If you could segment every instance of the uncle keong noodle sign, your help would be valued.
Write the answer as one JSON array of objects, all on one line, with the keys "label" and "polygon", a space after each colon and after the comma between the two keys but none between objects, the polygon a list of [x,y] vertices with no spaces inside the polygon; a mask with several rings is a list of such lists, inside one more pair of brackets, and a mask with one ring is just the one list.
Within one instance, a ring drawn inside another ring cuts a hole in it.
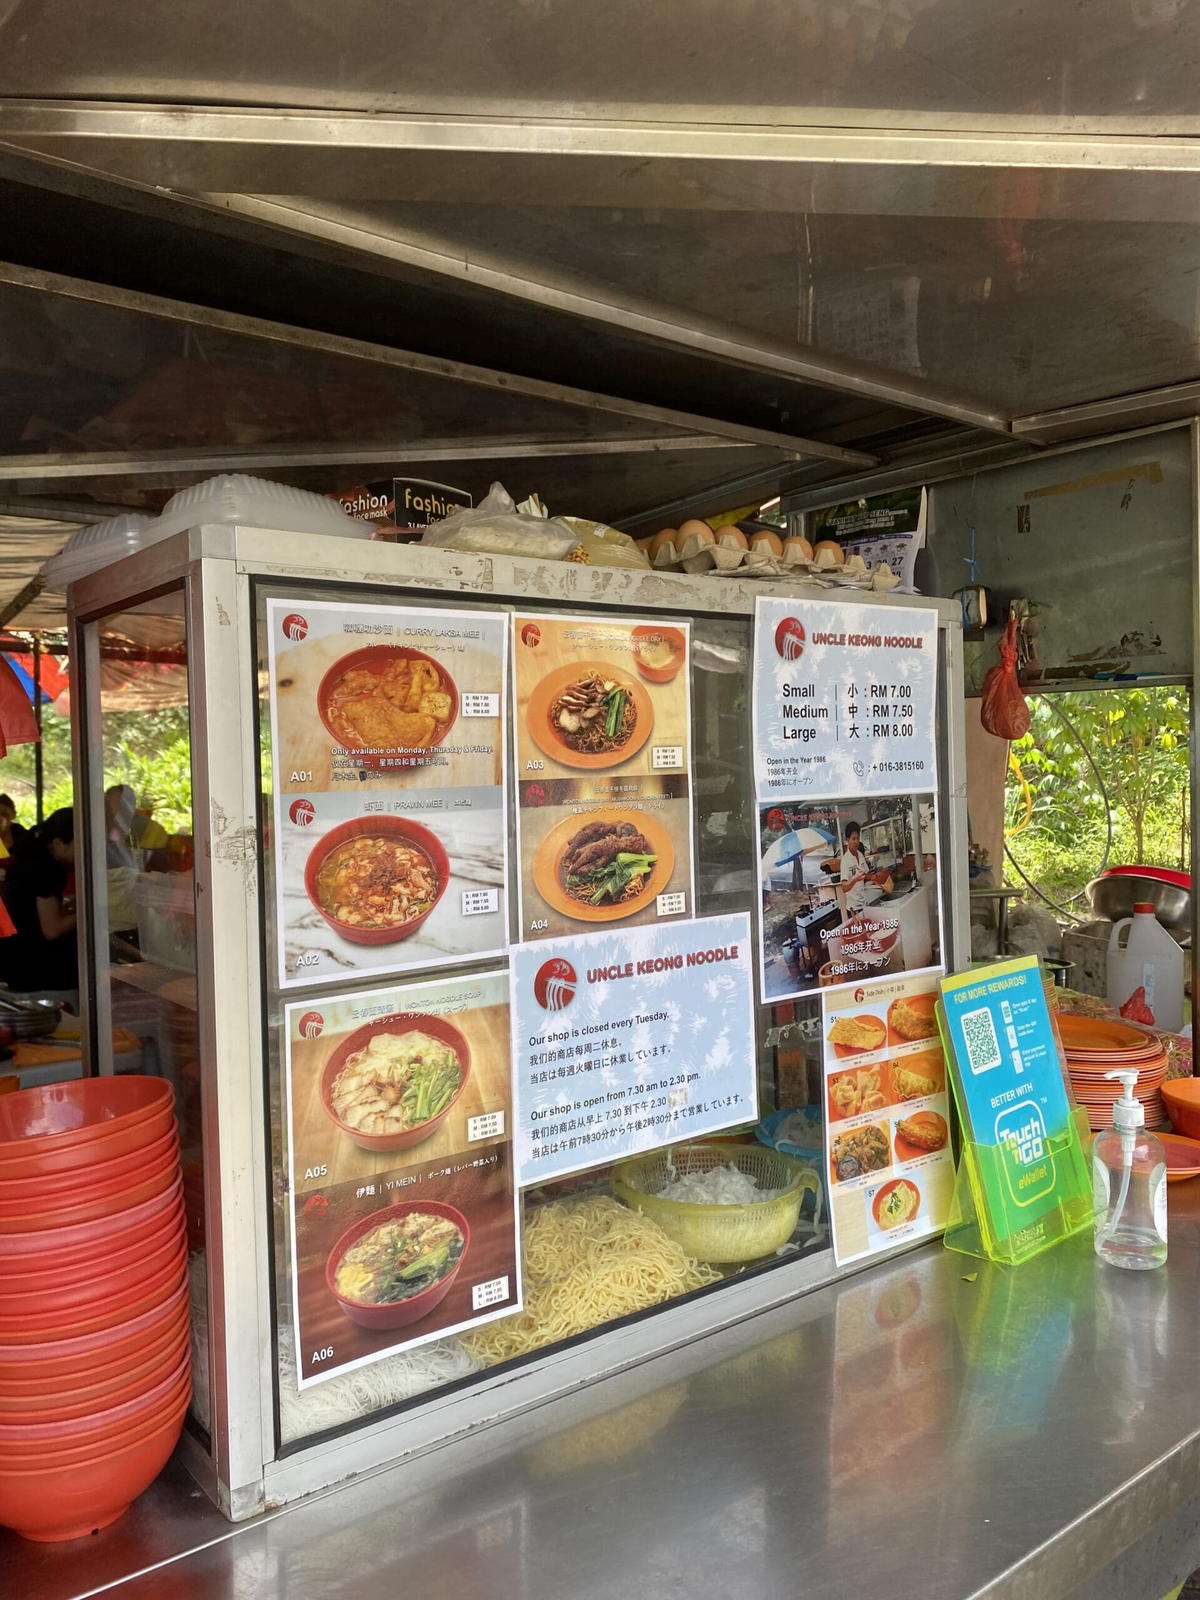
[{"label": "uncle keong noodle sign", "polygon": [[752,952],[749,914],[738,914],[586,934],[514,947],[510,963],[518,1181],[525,1187],[670,1143],[753,1121],[758,1114],[755,1062],[745,1046],[753,1028]]}]

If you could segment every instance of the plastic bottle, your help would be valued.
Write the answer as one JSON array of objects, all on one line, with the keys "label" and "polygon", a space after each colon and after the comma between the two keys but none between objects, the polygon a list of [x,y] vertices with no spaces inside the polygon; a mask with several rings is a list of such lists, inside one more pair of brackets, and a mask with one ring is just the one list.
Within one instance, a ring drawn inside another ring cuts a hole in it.
[{"label": "plastic bottle", "polygon": [[[1133,918],[1124,918],[1115,924],[1110,935],[1107,966],[1107,996],[1109,1004],[1121,1011],[1140,988],[1145,1015],[1140,1014],[1142,1007],[1136,1006],[1129,1020],[1147,1022],[1164,1031],[1178,1033],[1184,1021],[1184,952],[1170,933],[1158,923],[1152,903],[1136,903]],[[1120,942],[1122,931],[1129,928],[1128,938],[1123,948]]]},{"label": "plastic bottle", "polygon": [[1131,1069],[1109,1071],[1105,1077],[1122,1081],[1123,1093],[1114,1106],[1112,1128],[1097,1135],[1093,1157],[1095,1212],[1094,1248],[1098,1256],[1110,1265],[1130,1269],[1147,1269],[1163,1265],[1167,1257],[1167,1217],[1165,1152],[1161,1140],[1144,1129],[1144,1108],[1133,1095],[1138,1073]]}]

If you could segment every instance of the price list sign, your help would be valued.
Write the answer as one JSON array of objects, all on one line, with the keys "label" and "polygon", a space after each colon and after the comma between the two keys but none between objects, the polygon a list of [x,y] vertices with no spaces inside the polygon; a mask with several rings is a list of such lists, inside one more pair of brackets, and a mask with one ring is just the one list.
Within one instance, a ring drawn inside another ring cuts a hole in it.
[{"label": "price list sign", "polygon": [[826,799],[932,791],[936,785],[937,612],[929,609],[760,596],[756,604],[753,705],[755,788],[761,800],[816,794]]}]

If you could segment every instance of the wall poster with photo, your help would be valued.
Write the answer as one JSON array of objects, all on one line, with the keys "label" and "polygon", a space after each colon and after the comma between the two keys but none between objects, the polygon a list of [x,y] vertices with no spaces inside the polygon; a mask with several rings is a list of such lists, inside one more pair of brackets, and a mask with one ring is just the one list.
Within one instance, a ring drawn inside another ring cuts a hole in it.
[{"label": "wall poster with photo", "polygon": [[938,973],[874,981],[825,993],[822,998],[822,1034],[826,1159],[835,1258],[840,1265],[945,1228],[953,1191],[954,1165],[950,1141],[948,1085],[935,1008],[940,997]]},{"label": "wall poster with photo", "polygon": [[285,1072],[291,1216],[293,1316],[300,1388],[414,1346],[520,1310],[519,1201],[513,1170],[513,1098],[507,973],[500,970],[300,1001],[285,1007]]},{"label": "wall poster with photo", "polygon": [[507,617],[500,613],[290,599],[266,601],[273,802],[277,979],[283,989],[336,979],[392,974],[502,954],[508,943],[507,714]]},{"label": "wall poster with photo", "polygon": [[611,926],[656,925],[694,915],[692,739],[690,691],[690,627],[687,621],[586,616],[517,614],[513,619],[513,710],[517,776],[518,873],[521,941],[555,938]]},{"label": "wall poster with photo", "polygon": [[932,793],[819,801],[811,799],[759,803],[759,853],[760,983],[763,1002],[783,1002],[810,993],[881,977],[936,968],[942,962],[942,926],[936,807]]}]

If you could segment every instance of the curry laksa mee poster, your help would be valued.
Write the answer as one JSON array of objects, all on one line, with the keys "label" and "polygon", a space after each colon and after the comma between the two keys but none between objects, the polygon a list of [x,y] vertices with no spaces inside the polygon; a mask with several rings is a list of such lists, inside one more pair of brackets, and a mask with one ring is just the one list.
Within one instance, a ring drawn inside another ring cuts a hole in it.
[{"label": "curry laksa mee poster", "polygon": [[397,606],[365,606],[289,598],[266,602],[273,789],[277,977],[282,989],[359,975],[385,975],[501,954],[507,947],[507,840],[506,809],[507,617],[500,613]]}]

